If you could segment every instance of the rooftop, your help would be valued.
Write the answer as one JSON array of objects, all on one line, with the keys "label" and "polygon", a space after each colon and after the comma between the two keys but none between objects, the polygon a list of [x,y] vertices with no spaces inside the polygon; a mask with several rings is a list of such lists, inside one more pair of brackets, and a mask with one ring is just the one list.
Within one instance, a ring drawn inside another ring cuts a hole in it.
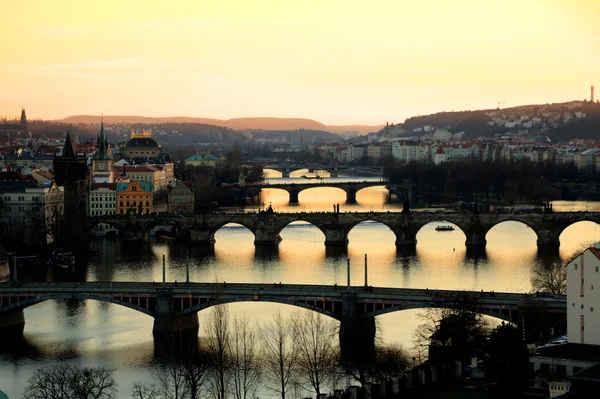
[{"label": "rooftop", "polygon": [[557,345],[546,347],[538,348],[536,355],[537,356],[581,361],[596,362],[600,363],[600,345],[579,344],[573,343],[566,343],[568,344]]}]

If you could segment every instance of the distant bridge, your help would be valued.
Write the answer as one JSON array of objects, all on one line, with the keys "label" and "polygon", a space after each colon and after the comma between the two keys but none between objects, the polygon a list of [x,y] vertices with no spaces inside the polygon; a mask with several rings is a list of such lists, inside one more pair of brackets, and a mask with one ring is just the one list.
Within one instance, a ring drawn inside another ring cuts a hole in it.
[{"label": "distant bridge", "polygon": [[322,170],[329,172],[331,177],[337,177],[341,174],[346,175],[363,175],[382,176],[383,174],[383,167],[374,165],[363,166],[325,163],[313,162],[292,162],[280,161],[258,160],[249,160],[243,164],[247,166],[261,165],[265,169],[275,170],[281,172],[283,178],[289,178],[291,173],[295,171],[307,169],[311,173]]},{"label": "distant bridge", "polygon": [[356,196],[357,192],[365,188],[380,186],[385,186],[387,182],[383,181],[341,182],[334,182],[326,180],[321,180],[314,183],[270,183],[261,185],[261,188],[272,188],[286,190],[289,194],[290,200],[288,201],[292,204],[298,204],[298,197],[300,192],[309,189],[327,187],[338,188],[346,192],[346,203],[352,204],[356,203]]},{"label": "distant bridge", "polygon": [[48,300],[93,300],[120,305],[154,317],[154,333],[177,334],[184,330],[195,330],[197,338],[198,321],[196,313],[214,305],[235,302],[272,302],[295,306],[315,311],[340,321],[342,330],[353,328],[358,320],[372,324],[373,336],[363,337],[371,342],[374,338],[374,317],[385,313],[418,308],[461,308],[469,305],[469,310],[499,318],[514,323],[521,323],[528,309],[534,309],[538,316],[540,311],[561,318],[566,315],[566,295],[531,296],[523,293],[487,293],[475,291],[430,290],[418,289],[324,285],[221,283],[183,283],[85,282],[81,283],[38,283],[0,284],[0,331],[22,331],[24,324],[23,309]]},{"label": "distant bridge", "polygon": [[379,222],[390,228],[396,237],[396,244],[399,249],[414,250],[417,241],[416,236],[420,229],[430,222],[449,222],[458,226],[466,236],[465,246],[469,249],[483,249],[486,244],[486,233],[497,224],[509,221],[518,221],[530,227],[537,235],[537,247],[557,249],[560,245],[560,235],[569,225],[582,221],[600,222],[600,212],[559,212],[548,214],[498,214],[492,213],[478,214],[451,212],[412,212],[408,213],[392,212],[350,212],[340,213],[326,212],[274,213],[263,212],[259,213],[216,213],[185,215],[153,215],[105,216],[88,218],[87,225],[89,230],[99,223],[106,223],[119,230],[119,236],[128,241],[148,240],[150,231],[157,226],[172,226],[172,234],[178,238],[204,244],[214,243],[216,232],[227,223],[236,223],[246,227],[255,235],[255,245],[274,245],[281,241],[280,233],[290,222],[301,221],[311,223],[324,233],[326,246],[345,246],[348,242],[348,234],[357,224],[367,221]]}]

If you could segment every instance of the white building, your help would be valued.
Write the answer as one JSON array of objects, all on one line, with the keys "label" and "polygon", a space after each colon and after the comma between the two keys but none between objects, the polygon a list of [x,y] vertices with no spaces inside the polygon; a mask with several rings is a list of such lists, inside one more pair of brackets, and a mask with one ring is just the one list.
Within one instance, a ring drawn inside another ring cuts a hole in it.
[{"label": "white building", "polygon": [[39,185],[27,180],[0,181],[0,232],[5,239],[19,240],[29,245],[43,245],[53,242],[53,234],[59,229],[64,213],[64,189],[52,182]]},{"label": "white building", "polygon": [[407,162],[414,161],[423,161],[425,158],[425,150],[420,143],[411,142],[403,141],[396,141],[392,143],[391,152],[393,157],[398,160]]},{"label": "white building", "polygon": [[88,205],[88,216],[93,216],[116,215],[117,211],[116,206],[117,202],[116,197],[116,183],[95,183],[90,186]]},{"label": "white building", "polygon": [[567,335],[569,343],[600,345],[600,243],[596,243],[594,247],[587,249],[570,262],[567,266]]}]

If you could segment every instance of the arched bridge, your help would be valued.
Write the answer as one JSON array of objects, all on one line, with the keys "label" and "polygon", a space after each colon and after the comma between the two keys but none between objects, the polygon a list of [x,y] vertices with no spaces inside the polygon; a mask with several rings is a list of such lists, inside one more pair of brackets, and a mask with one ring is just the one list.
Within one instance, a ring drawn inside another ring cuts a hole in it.
[{"label": "arched bridge", "polygon": [[98,223],[107,223],[119,230],[119,236],[126,240],[148,240],[150,231],[156,226],[173,226],[179,238],[202,244],[209,244],[214,242],[215,233],[225,224],[236,223],[246,227],[255,235],[255,245],[274,245],[281,241],[280,232],[289,224],[296,221],[304,221],[312,224],[323,232],[326,246],[345,246],[348,242],[348,235],[352,228],[361,222],[370,221],[380,222],[390,228],[395,235],[397,248],[410,249],[416,248],[417,234],[422,227],[431,222],[451,222],[462,230],[466,237],[465,245],[470,249],[485,249],[487,232],[497,224],[508,221],[517,221],[526,224],[537,234],[537,243],[540,248],[559,248],[561,232],[572,224],[582,221],[591,221],[600,224],[600,212],[560,212],[548,214],[474,214],[451,212],[412,212],[408,213],[390,212],[356,212],[336,213],[332,212],[312,213],[276,213],[262,212],[260,213],[215,213],[192,215],[164,215],[108,216],[89,218],[87,228],[91,229]]},{"label": "arched bridge", "polygon": [[365,188],[387,185],[385,181],[340,182],[334,182],[325,180],[314,183],[305,183],[301,184],[293,183],[275,183],[263,184],[260,188],[268,188],[281,189],[287,191],[289,195],[291,204],[297,204],[299,193],[307,189],[327,187],[338,188],[345,191],[347,198],[346,202],[350,204],[356,203],[356,196],[357,192]]},{"label": "arched bridge", "polygon": [[519,293],[488,293],[473,291],[461,291],[394,288],[318,285],[223,283],[138,283],[128,282],[112,283],[87,282],[83,283],[24,283],[16,285],[0,284],[0,328],[22,330],[24,323],[23,309],[47,300],[94,300],[117,304],[154,317],[154,333],[178,333],[185,329],[198,327],[197,312],[217,304],[236,302],[270,302],[287,304],[319,312],[340,321],[342,329],[360,319],[371,319],[381,314],[409,309],[434,307],[441,308],[451,308],[464,307],[467,303],[470,310],[519,324],[526,311],[532,308],[563,317],[566,313],[566,296],[550,295],[540,297]]},{"label": "arched bridge", "polygon": [[311,162],[296,162],[274,161],[257,161],[249,160],[243,165],[246,166],[260,165],[265,169],[273,170],[281,172],[283,178],[289,178],[291,172],[307,169],[311,173],[322,170],[329,172],[331,177],[337,177],[341,174],[346,175],[363,175],[382,176],[383,174],[383,168],[380,166],[370,165],[366,166],[352,165],[339,165],[327,163]]}]

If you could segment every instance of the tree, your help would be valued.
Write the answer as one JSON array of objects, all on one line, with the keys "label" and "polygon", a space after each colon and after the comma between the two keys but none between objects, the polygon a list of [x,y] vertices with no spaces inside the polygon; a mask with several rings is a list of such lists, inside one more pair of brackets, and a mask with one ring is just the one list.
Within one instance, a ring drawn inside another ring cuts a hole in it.
[{"label": "tree", "polygon": [[553,294],[566,294],[567,286],[567,278],[566,267],[561,264],[555,262],[548,266],[541,264],[539,264],[534,268],[532,278],[532,286],[534,290],[544,292],[549,292]]},{"label": "tree", "polygon": [[114,370],[102,367],[98,368],[79,368],[66,365],[59,365],[40,368],[29,378],[24,395],[25,399],[113,399],[117,397],[117,386],[113,376]]},{"label": "tree", "polygon": [[231,370],[234,390],[235,399],[244,399],[253,398],[261,375],[260,363],[256,337],[255,332],[251,330],[249,320],[245,315],[234,319],[234,328],[232,340]]},{"label": "tree", "polygon": [[497,382],[499,388],[519,392],[522,385],[527,376],[528,371],[529,359],[527,349],[523,340],[522,333],[519,329],[503,322],[503,323],[491,332],[488,342],[485,348],[485,358],[483,366],[485,373],[487,379]]},{"label": "tree", "polygon": [[137,399],[196,399],[200,398],[201,389],[205,383],[207,374],[211,364],[205,352],[193,352],[190,348],[183,358],[170,357],[163,364],[157,364],[151,369],[152,379],[152,383],[135,383],[132,392],[132,396]]},{"label": "tree", "polygon": [[286,399],[287,392],[291,389],[294,367],[296,362],[297,348],[292,341],[292,329],[290,323],[282,317],[281,313],[277,312],[273,317],[270,323],[261,328],[261,332],[263,351],[263,364],[267,379],[267,388],[280,394],[282,399]]},{"label": "tree", "polygon": [[310,385],[317,396],[320,395],[324,385],[330,381],[336,368],[337,333],[336,328],[332,321],[325,319],[325,316],[315,312],[304,312],[295,315],[292,319],[292,329],[296,347],[297,357],[297,370],[300,378],[305,380]]},{"label": "tree", "polygon": [[207,321],[205,330],[207,341],[208,352],[213,360],[213,366],[211,370],[210,383],[213,395],[218,399],[226,399],[227,395],[226,388],[226,384],[229,380],[229,375],[231,367],[231,334],[229,328],[229,315],[226,305],[219,304],[212,307],[210,315]]}]

